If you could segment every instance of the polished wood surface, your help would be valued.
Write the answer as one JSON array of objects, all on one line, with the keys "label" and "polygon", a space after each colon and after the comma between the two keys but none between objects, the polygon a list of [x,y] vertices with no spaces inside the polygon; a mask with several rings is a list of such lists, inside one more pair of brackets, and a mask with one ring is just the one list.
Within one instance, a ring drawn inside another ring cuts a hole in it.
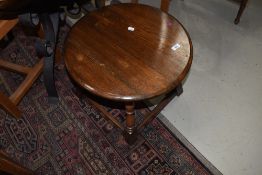
[{"label": "polished wood surface", "polygon": [[[67,38],[65,45],[65,63],[70,74],[76,82],[89,91],[97,95],[108,99],[120,101],[134,101],[147,99],[170,92],[173,89],[184,79],[192,63],[192,46],[191,41],[187,33],[181,24],[173,17],[155,8],[149,6],[137,4],[119,4],[117,5],[107,6],[84,17],[72,28]],[[170,49],[178,43],[181,47],[176,50]],[[128,27],[134,27],[134,31],[128,31]]]}]

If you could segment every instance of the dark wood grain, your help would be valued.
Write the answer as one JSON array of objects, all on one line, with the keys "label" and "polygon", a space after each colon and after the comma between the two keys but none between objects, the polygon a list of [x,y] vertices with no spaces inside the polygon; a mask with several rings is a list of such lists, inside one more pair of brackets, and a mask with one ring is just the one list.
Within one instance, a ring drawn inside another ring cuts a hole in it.
[{"label": "dark wood grain", "polygon": [[[70,74],[76,82],[89,91],[97,95],[108,99],[120,101],[134,101],[148,99],[169,92],[177,86],[185,77],[192,63],[192,46],[191,41],[187,33],[181,24],[173,17],[155,8],[149,6],[137,4],[119,4],[117,5],[107,6],[84,17],[72,28],[67,38],[65,45],[65,63]],[[171,49],[174,44],[179,44],[182,46],[175,51]],[[127,30],[129,26],[134,27],[135,31],[131,32]]]}]

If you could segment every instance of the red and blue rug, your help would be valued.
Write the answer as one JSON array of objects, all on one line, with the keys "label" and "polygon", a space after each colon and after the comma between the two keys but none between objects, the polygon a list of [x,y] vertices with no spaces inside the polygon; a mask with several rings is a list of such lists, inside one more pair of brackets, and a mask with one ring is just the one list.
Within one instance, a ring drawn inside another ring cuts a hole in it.
[{"label": "red and blue rug", "polygon": [[[56,84],[59,94],[60,102],[54,105],[48,104],[46,91],[40,78],[33,86],[28,93],[23,99],[19,105],[19,109],[23,112],[23,118],[16,120],[0,109],[0,148],[14,160],[19,163],[32,170],[37,174],[49,175],[53,174],[92,175],[103,175],[129,175],[133,174],[144,175],[148,174],[153,175],[204,175],[211,174],[205,166],[198,161],[195,157],[167,128],[160,120],[156,118],[144,129],[135,145],[129,146],[121,135],[121,131],[113,126],[109,121],[105,120],[100,112],[89,103],[87,92],[78,91],[71,82],[65,70],[55,72]],[[0,51],[0,58],[25,65],[31,65],[38,61],[34,48],[35,37],[26,37],[18,26],[14,31],[15,38],[8,46]],[[0,70],[0,91],[9,94],[15,90],[24,77],[17,74]],[[122,111],[117,109],[110,109],[110,111],[119,121],[124,121],[124,116]],[[65,27],[61,29],[59,42],[62,43],[69,28]],[[147,111],[147,109],[141,109],[135,113],[141,118]]]}]

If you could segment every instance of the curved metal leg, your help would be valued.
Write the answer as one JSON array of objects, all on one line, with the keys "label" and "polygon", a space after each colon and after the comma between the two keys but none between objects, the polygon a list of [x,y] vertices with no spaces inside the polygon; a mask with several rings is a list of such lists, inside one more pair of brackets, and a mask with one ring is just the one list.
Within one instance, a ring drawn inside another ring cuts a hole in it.
[{"label": "curved metal leg", "polygon": [[51,15],[47,14],[41,14],[40,17],[40,21],[42,25],[44,31],[45,37],[45,41],[44,45],[46,53],[45,55],[44,62],[44,68],[43,72],[44,78],[44,82],[49,98],[50,99],[48,99],[50,103],[57,103],[58,101],[58,97],[55,85],[54,76],[54,57],[55,53],[56,37],[58,30],[59,17],[58,13],[56,13]]},{"label": "curved metal leg", "polygon": [[44,68],[43,72],[44,78],[44,82],[48,95],[48,99],[49,103],[57,103],[58,101],[58,97],[55,85],[54,74],[54,56],[49,56],[51,57],[45,57],[44,60]]}]

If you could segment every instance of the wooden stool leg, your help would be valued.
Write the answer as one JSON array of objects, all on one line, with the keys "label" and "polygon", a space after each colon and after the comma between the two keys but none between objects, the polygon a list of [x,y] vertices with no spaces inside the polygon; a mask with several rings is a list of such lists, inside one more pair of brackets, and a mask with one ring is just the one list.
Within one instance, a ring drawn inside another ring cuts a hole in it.
[{"label": "wooden stool leg", "polygon": [[16,175],[31,175],[34,173],[29,170],[15,163],[9,159],[8,159],[6,155],[4,155],[0,150],[0,170],[5,172],[8,173]]},{"label": "wooden stool leg", "polygon": [[161,10],[167,13],[168,13],[170,2],[170,0],[161,0]]},{"label": "wooden stool leg", "polygon": [[125,138],[128,144],[132,144],[136,141],[137,137],[137,132],[135,128],[135,115],[134,108],[135,106],[133,102],[132,102],[125,104],[126,112],[126,129],[124,133]]},{"label": "wooden stool leg", "polygon": [[5,96],[6,95],[0,93],[0,106],[6,111],[16,118],[20,118],[21,117],[21,113],[17,107],[16,106],[21,100],[31,87],[34,82],[38,77],[41,73],[43,68],[43,59],[42,59],[33,67],[32,68],[19,65],[2,60],[0,60],[0,68],[3,68],[11,71],[16,72],[27,75],[25,79],[19,86],[16,90],[9,98]]},{"label": "wooden stool leg", "polygon": [[247,5],[248,0],[242,0],[242,2],[241,2],[239,10],[236,18],[235,19],[234,23],[237,24],[240,22],[240,19],[245,8],[246,8],[246,3]]},{"label": "wooden stool leg", "polygon": [[[170,2],[172,0],[161,0],[161,8],[160,9],[165,12],[168,13]],[[132,3],[138,3],[138,0],[131,0]]]},{"label": "wooden stool leg", "polygon": [[28,91],[39,76],[41,73],[43,69],[43,59],[41,59],[38,63],[31,68],[29,68],[30,71],[28,73],[25,79],[24,80],[19,86],[14,93],[10,96],[10,100],[16,105],[18,104]]},{"label": "wooden stool leg", "polygon": [[0,106],[7,112],[13,116],[18,119],[19,118],[21,117],[21,113],[19,109],[16,106],[10,99],[0,92]]}]

